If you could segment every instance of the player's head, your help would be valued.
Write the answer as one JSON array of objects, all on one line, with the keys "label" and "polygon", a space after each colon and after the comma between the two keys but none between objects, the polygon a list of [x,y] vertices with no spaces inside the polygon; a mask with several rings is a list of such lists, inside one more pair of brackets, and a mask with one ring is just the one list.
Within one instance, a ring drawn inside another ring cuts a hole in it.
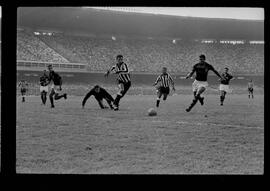
[{"label": "player's head", "polygon": [[204,56],[203,54],[199,56],[200,61],[205,61],[206,59],[205,54]]},{"label": "player's head", "polygon": [[44,70],[43,73],[45,76],[47,72],[47,70]]},{"label": "player's head", "polygon": [[97,93],[99,93],[100,89],[100,86],[99,85],[95,85],[94,87],[94,91]]},{"label": "player's head", "polygon": [[226,67],[224,69],[225,73],[227,73],[229,69]]},{"label": "player's head", "polygon": [[116,57],[117,63],[122,63],[123,61],[123,56],[121,55],[117,55]]},{"label": "player's head", "polygon": [[250,79],[250,82],[252,82],[252,79]]},{"label": "player's head", "polygon": [[52,71],[53,69],[52,64],[49,64],[47,67],[49,71]]},{"label": "player's head", "polygon": [[167,68],[165,67],[162,68],[162,73],[165,74],[167,73]]}]

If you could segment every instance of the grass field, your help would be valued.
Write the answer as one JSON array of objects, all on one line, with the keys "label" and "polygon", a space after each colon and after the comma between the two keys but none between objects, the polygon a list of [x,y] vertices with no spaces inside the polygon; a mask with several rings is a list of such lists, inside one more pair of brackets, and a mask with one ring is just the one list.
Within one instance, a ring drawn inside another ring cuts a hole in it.
[{"label": "grass field", "polygon": [[56,108],[50,109],[48,99],[46,106],[42,106],[39,96],[27,97],[25,103],[21,103],[21,98],[17,97],[17,128],[16,133],[17,151],[17,173],[60,173],[101,174],[105,173],[122,174],[130,173],[141,174],[209,174],[262,174],[264,170],[264,95],[255,95],[255,99],[249,100],[246,94],[242,95],[233,94],[227,96],[224,107],[219,105],[219,95],[210,94],[206,96],[204,107],[197,104],[190,113],[186,113],[185,108],[191,103],[192,95],[180,95],[170,96],[166,102],[161,102],[157,117],[147,117],[147,110],[155,105],[155,95],[128,95],[120,101],[120,111],[100,110],[94,98],[90,98],[87,103],[85,109],[81,108],[82,97],[76,96],[69,96],[67,100],[56,101]]}]

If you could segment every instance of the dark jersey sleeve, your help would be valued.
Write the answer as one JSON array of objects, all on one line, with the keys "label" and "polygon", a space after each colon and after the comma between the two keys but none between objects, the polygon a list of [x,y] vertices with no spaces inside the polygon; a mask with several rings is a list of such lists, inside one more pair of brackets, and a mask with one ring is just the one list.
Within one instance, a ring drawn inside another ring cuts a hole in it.
[{"label": "dark jersey sleeve", "polygon": [[114,99],[112,97],[104,88],[100,88],[100,94],[102,95],[99,95],[103,98],[106,98],[112,101],[113,103]]},{"label": "dark jersey sleeve", "polygon": [[208,70],[210,70],[214,72],[218,77],[222,78],[220,74],[215,70],[213,66],[207,63],[208,67]]},{"label": "dark jersey sleeve", "polygon": [[88,99],[88,97],[89,99],[91,95],[94,95],[94,91],[92,88],[86,95],[83,100],[82,103],[82,105],[83,107]]},{"label": "dark jersey sleeve", "polygon": [[207,63],[208,70],[215,71],[214,67],[210,64]]}]

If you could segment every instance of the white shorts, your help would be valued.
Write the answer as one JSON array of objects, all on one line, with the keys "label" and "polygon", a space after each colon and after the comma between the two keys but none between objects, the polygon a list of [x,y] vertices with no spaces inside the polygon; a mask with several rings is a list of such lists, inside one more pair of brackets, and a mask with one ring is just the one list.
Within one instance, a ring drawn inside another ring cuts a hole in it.
[{"label": "white shorts", "polygon": [[44,92],[42,91],[48,92],[48,86],[40,86],[40,92]]},{"label": "white shorts", "polygon": [[198,89],[202,87],[207,88],[208,84],[208,82],[204,81],[199,81],[195,80],[192,85],[193,92],[197,91]]},{"label": "white shorts", "polygon": [[221,91],[230,92],[229,85],[220,84],[219,89]]}]

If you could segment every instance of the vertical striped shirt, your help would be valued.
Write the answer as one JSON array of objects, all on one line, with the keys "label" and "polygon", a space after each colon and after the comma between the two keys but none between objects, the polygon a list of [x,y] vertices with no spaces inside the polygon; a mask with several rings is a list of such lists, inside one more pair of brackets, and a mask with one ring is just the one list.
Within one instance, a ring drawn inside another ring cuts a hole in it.
[{"label": "vertical striped shirt", "polygon": [[248,88],[253,88],[253,82],[248,82]]},{"label": "vertical striped shirt", "polygon": [[128,68],[126,63],[122,63],[121,65],[117,65],[117,64],[113,66],[110,70],[111,71],[116,71],[114,72],[118,74],[117,80],[120,82],[127,83],[131,81],[130,78],[130,76]]},{"label": "vertical striped shirt", "polygon": [[171,78],[170,74],[166,73],[167,74],[163,74],[159,75],[155,83],[156,84],[160,82],[162,87],[169,87],[169,86],[174,84],[172,77]]},{"label": "vertical striped shirt", "polygon": [[18,87],[21,87],[23,89],[27,88],[28,84],[28,83],[24,81],[20,81],[18,85]]}]

